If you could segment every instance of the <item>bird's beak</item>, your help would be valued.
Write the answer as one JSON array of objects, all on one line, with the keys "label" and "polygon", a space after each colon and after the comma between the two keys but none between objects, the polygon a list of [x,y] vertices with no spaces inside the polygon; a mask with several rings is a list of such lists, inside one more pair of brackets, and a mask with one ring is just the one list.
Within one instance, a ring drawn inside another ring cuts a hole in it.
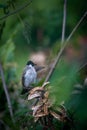
[{"label": "bird's beak", "polygon": [[44,66],[38,66],[36,65],[34,66],[36,71],[39,71],[45,68]]}]

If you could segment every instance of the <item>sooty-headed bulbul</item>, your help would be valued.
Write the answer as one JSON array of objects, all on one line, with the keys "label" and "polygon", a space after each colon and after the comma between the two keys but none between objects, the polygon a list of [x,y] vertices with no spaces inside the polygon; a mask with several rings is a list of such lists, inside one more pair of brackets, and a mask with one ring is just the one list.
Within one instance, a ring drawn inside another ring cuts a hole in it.
[{"label": "sooty-headed bulbul", "polygon": [[37,79],[37,72],[43,68],[45,67],[38,66],[34,63],[32,61],[28,61],[22,75],[22,83],[23,89],[21,93],[22,94],[24,94],[31,90],[33,88],[32,84],[35,84]]}]

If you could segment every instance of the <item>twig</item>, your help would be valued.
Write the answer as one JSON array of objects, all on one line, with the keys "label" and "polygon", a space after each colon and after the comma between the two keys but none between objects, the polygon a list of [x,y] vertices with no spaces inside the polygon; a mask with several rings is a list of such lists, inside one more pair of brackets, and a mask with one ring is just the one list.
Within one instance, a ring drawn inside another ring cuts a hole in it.
[{"label": "twig", "polygon": [[0,20],[6,19],[8,17],[17,13],[25,8],[31,4],[32,0],[30,0],[30,1],[26,3],[26,4],[12,12],[8,14],[1,17],[0,16]]},{"label": "twig", "polygon": [[63,19],[62,32],[62,36],[61,45],[63,45],[65,38],[65,32],[66,20],[66,12],[67,0],[64,0],[64,8],[63,15]]},{"label": "twig", "polygon": [[9,112],[12,120],[14,124],[14,122],[13,114],[12,107],[9,94],[8,91],[5,81],[3,69],[1,63],[0,64],[0,69],[1,77],[3,85],[3,87],[6,97],[8,105]]},{"label": "twig", "polygon": [[72,31],[68,37],[66,41],[67,43],[71,38],[72,36],[75,32],[84,19],[87,15],[87,11],[86,11],[77,24]]},{"label": "twig", "polygon": [[46,83],[52,75],[53,72],[57,64],[58,63],[63,52],[70,39],[77,29],[81,23],[87,15],[87,11],[86,11],[79,21],[70,34],[65,42],[65,43],[58,53],[56,58],[52,66],[52,67],[49,72],[45,80]]},{"label": "twig", "polygon": [[77,71],[78,72],[82,70],[87,64],[87,62],[81,66],[80,67]]},{"label": "twig", "polygon": [[[18,12],[17,17],[19,20],[22,26],[22,27],[26,29],[26,26],[23,20],[22,19],[22,18]],[[28,40],[27,34],[25,35],[24,33],[25,40],[26,38],[28,43],[29,43],[29,38]],[[12,6],[14,10],[16,9],[15,4],[13,1]]]},{"label": "twig", "polygon": [[[20,15],[21,14],[16,14],[23,27],[25,26],[23,21]],[[14,1],[12,4],[12,8],[15,10],[16,9]]]}]

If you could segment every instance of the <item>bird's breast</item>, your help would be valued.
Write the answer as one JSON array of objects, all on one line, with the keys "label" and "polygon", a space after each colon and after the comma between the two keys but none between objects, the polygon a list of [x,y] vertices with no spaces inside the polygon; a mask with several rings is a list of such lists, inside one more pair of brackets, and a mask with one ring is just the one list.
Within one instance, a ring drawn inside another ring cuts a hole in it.
[{"label": "bird's breast", "polygon": [[36,82],[37,73],[36,72],[34,68],[32,68],[27,70],[26,71],[24,77],[24,83],[25,87],[29,87],[29,85]]}]

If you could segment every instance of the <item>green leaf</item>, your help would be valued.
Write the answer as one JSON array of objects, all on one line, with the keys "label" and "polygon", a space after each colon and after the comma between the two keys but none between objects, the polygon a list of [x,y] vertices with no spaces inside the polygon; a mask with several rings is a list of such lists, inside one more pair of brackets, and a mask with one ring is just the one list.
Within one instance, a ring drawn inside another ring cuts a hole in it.
[{"label": "green leaf", "polygon": [[50,80],[51,85],[50,92],[50,97],[52,101],[53,99],[53,104],[55,105],[59,105],[61,102],[66,101],[69,97],[71,93],[73,84],[76,78],[76,67],[77,69],[76,65],[69,64],[63,61],[62,60],[56,68]]},{"label": "green leaf", "polygon": [[13,56],[14,58],[13,52],[15,48],[14,43],[13,44],[12,39],[9,39],[6,44],[3,45],[0,49],[0,58],[3,64],[3,62],[9,62],[13,60]]}]

